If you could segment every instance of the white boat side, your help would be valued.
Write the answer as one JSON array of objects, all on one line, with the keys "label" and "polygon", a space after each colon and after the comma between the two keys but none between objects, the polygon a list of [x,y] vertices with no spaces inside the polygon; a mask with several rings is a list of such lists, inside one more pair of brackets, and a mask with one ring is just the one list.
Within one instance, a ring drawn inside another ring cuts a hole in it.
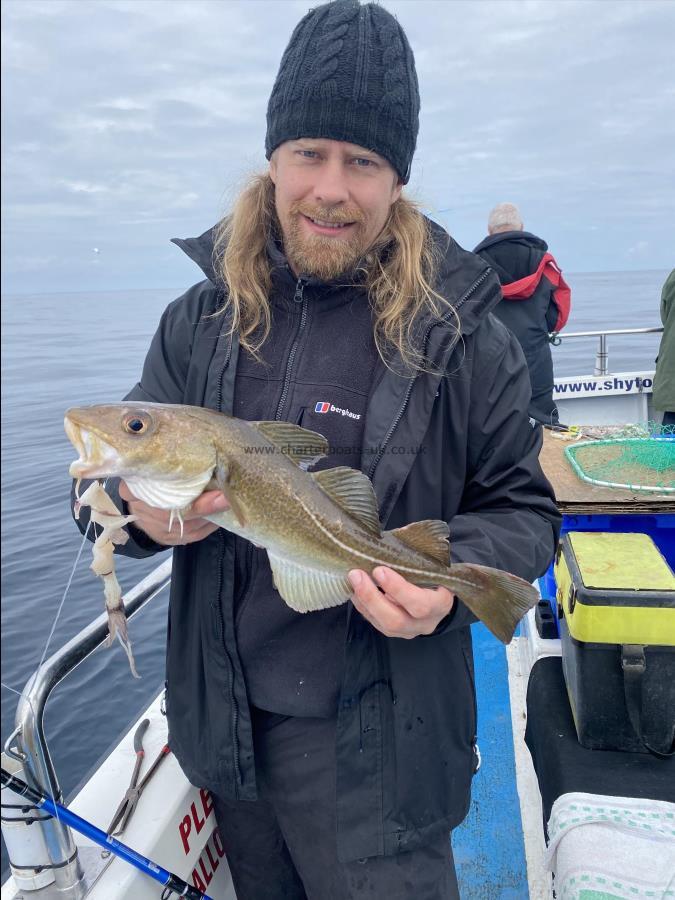
[{"label": "white boat side", "polygon": [[[208,792],[192,787],[184,776],[173,754],[169,753],[158,768],[142,794],[137,808],[131,817],[120,839],[153,861],[219,900],[236,900],[223,846],[216,825],[212,801]],[[162,750],[167,740],[167,723],[161,709],[161,694],[132,727],[108,758],[71,802],[69,808],[105,831],[123,794],[135,761],[133,735],[141,720],[148,717],[150,724],[144,736],[145,768]],[[159,886],[141,872],[82,837],[78,842],[91,848],[94,856],[98,855],[104,865],[87,896],[95,900],[123,897],[139,900],[157,900]]]}]

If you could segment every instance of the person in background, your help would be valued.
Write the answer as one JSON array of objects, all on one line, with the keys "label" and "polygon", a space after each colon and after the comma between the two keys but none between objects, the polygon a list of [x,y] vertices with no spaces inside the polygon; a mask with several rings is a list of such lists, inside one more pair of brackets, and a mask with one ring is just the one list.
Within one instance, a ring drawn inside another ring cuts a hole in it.
[{"label": "person in background", "polygon": [[[418,130],[419,92],[412,50],[398,21],[380,4],[340,0],[313,8],[297,25],[285,50],[268,105],[265,171],[251,179],[220,226],[178,244],[202,268],[203,278],[166,309],[129,400],[200,405],[250,420],[287,421],[324,434],[331,450],[318,467],[353,466],[370,476],[387,530],[429,518],[449,522],[451,559],[499,567],[532,581],[548,569],[561,520],[538,458],[543,435],[527,418],[531,387],[517,340],[489,313],[500,298],[499,280],[482,259],[462,249],[401,193],[409,177]],[[446,589],[419,589],[388,568],[351,572],[352,602],[303,615],[288,608],[275,589],[267,553],[203,518],[228,506],[224,494],[208,490],[185,512],[183,527],[133,495],[126,483],[109,479],[108,492],[136,517],[123,552],[140,558],[174,546],[169,615],[166,700],[170,747],[191,783],[210,790],[238,900],[452,900],[459,897],[449,834],[467,814],[477,757],[470,611]]]},{"label": "person in background", "polygon": [[525,230],[518,208],[513,203],[501,203],[494,207],[488,218],[488,236],[473,250],[493,267],[501,280],[503,300],[492,311],[516,336],[524,352],[530,375],[532,395],[529,411],[532,418],[544,424],[558,424],[558,411],[553,398],[554,375],[549,333],[560,331],[566,323],[570,311],[571,292],[544,240]]},{"label": "person in background", "polygon": [[662,426],[671,426],[675,431],[675,268],[667,278],[662,290],[660,312],[663,328],[656,365],[653,387],[653,405],[656,410],[663,411]]}]

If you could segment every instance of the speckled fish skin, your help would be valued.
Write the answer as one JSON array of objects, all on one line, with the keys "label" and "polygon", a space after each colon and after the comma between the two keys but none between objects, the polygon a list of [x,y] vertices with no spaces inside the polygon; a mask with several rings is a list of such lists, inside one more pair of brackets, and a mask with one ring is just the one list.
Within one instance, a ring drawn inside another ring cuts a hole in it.
[{"label": "speckled fish skin", "polygon": [[388,566],[414,584],[422,586],[444,586],[454,594],[503,642],[510,642],[519,619],[538,601],[538,593],[530,583],[500,570],[469,564],[445,565],[449,555],[446,523],[418,523],[396,531],[381,532],[377,518],[377,502],[370,482],[364,474],[344,467],[311,474],[304,468],[328,451],[324,437],[285,422],[248,422],[200,407],[138,403],[119,403],[68,409],[65,418],[66,433],[81,456],[69,469],[74,478],[122,477],[135,495],[160,508],[183,510],[206,489],[222,489],[232,508],[209,518],[215,523],[267,549],[277,589],[288,605],[300,612],[346,603],[352,592],[346,575],[352,568],[372,572],[377,565]]}]

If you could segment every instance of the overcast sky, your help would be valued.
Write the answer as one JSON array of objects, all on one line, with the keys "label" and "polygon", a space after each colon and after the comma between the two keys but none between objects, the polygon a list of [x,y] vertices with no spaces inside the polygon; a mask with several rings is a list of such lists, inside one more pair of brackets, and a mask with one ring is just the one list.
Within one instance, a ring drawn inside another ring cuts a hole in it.
[{"label": "overcast sky", "polygon": [[[198,278],[195,268],[168,239],[199,234],[221,217],[246,175],[264,166],[265,110],[282,51],[311,0],[2,0],[2,292],[39,292],[164,287],[181,291]],[[669,268],[675,265],[675,2],[668,0],[382,0],[406,30],[416,58],[422,104],[420,131],[409,191],[468,249],[484,237],[487,212],[496,202],[511,201],[520,205],[526,228],[545,238],[566,272]]]}]

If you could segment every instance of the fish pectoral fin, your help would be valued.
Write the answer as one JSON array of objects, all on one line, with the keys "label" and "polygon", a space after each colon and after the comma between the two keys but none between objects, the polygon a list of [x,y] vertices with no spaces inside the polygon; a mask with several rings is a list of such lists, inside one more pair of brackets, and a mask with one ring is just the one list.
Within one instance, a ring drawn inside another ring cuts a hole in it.
[{"label": "fish pectoral fin", "polygon": [[224,494],[233,513],[240,527],[244,528],[246,525],[246,517],[243,508],[231,486],[229,469],[223,465],[218,465],[213,475],[212,482],[214,486]]},{"label": "fish pectoral fin", "polygon": [[301,613],[320,610],[344,604],[349,600],[353,592],[346,576],[334,575],[330,573],[295,565],[283,558],[268,553],[276,589],[290,608]]},{"label": "fish pectoral fin", "polygon": [[439,520],[424,520],[387,532],[409,547],[428,556],[444,565],[448,566],[450,557],[449,528],[446,522]]},{"label": "fish pectoral fin", "polygon": [[328,440],[322,435],[292,423],[276,421],[257,421],[248,423],[256,429],[269,441],[301,468],[306,469],[328,454]]},{"label": "fish pectoral fin", "polygon": [[240,527],[245,529],[246,525],[246,517],[242,506],[235,494],[230,488],[228,483],[221,488],[229,504],[231,509],[235,516]]},{"label": "fish pectoral fin", "polygon": [[355,519],[367,530],[376,537],[381,537],[378,503],[372,483],[368,477],[360,471],[349,467],[337,467],[310,474],[317,484],[338,506]]}]

